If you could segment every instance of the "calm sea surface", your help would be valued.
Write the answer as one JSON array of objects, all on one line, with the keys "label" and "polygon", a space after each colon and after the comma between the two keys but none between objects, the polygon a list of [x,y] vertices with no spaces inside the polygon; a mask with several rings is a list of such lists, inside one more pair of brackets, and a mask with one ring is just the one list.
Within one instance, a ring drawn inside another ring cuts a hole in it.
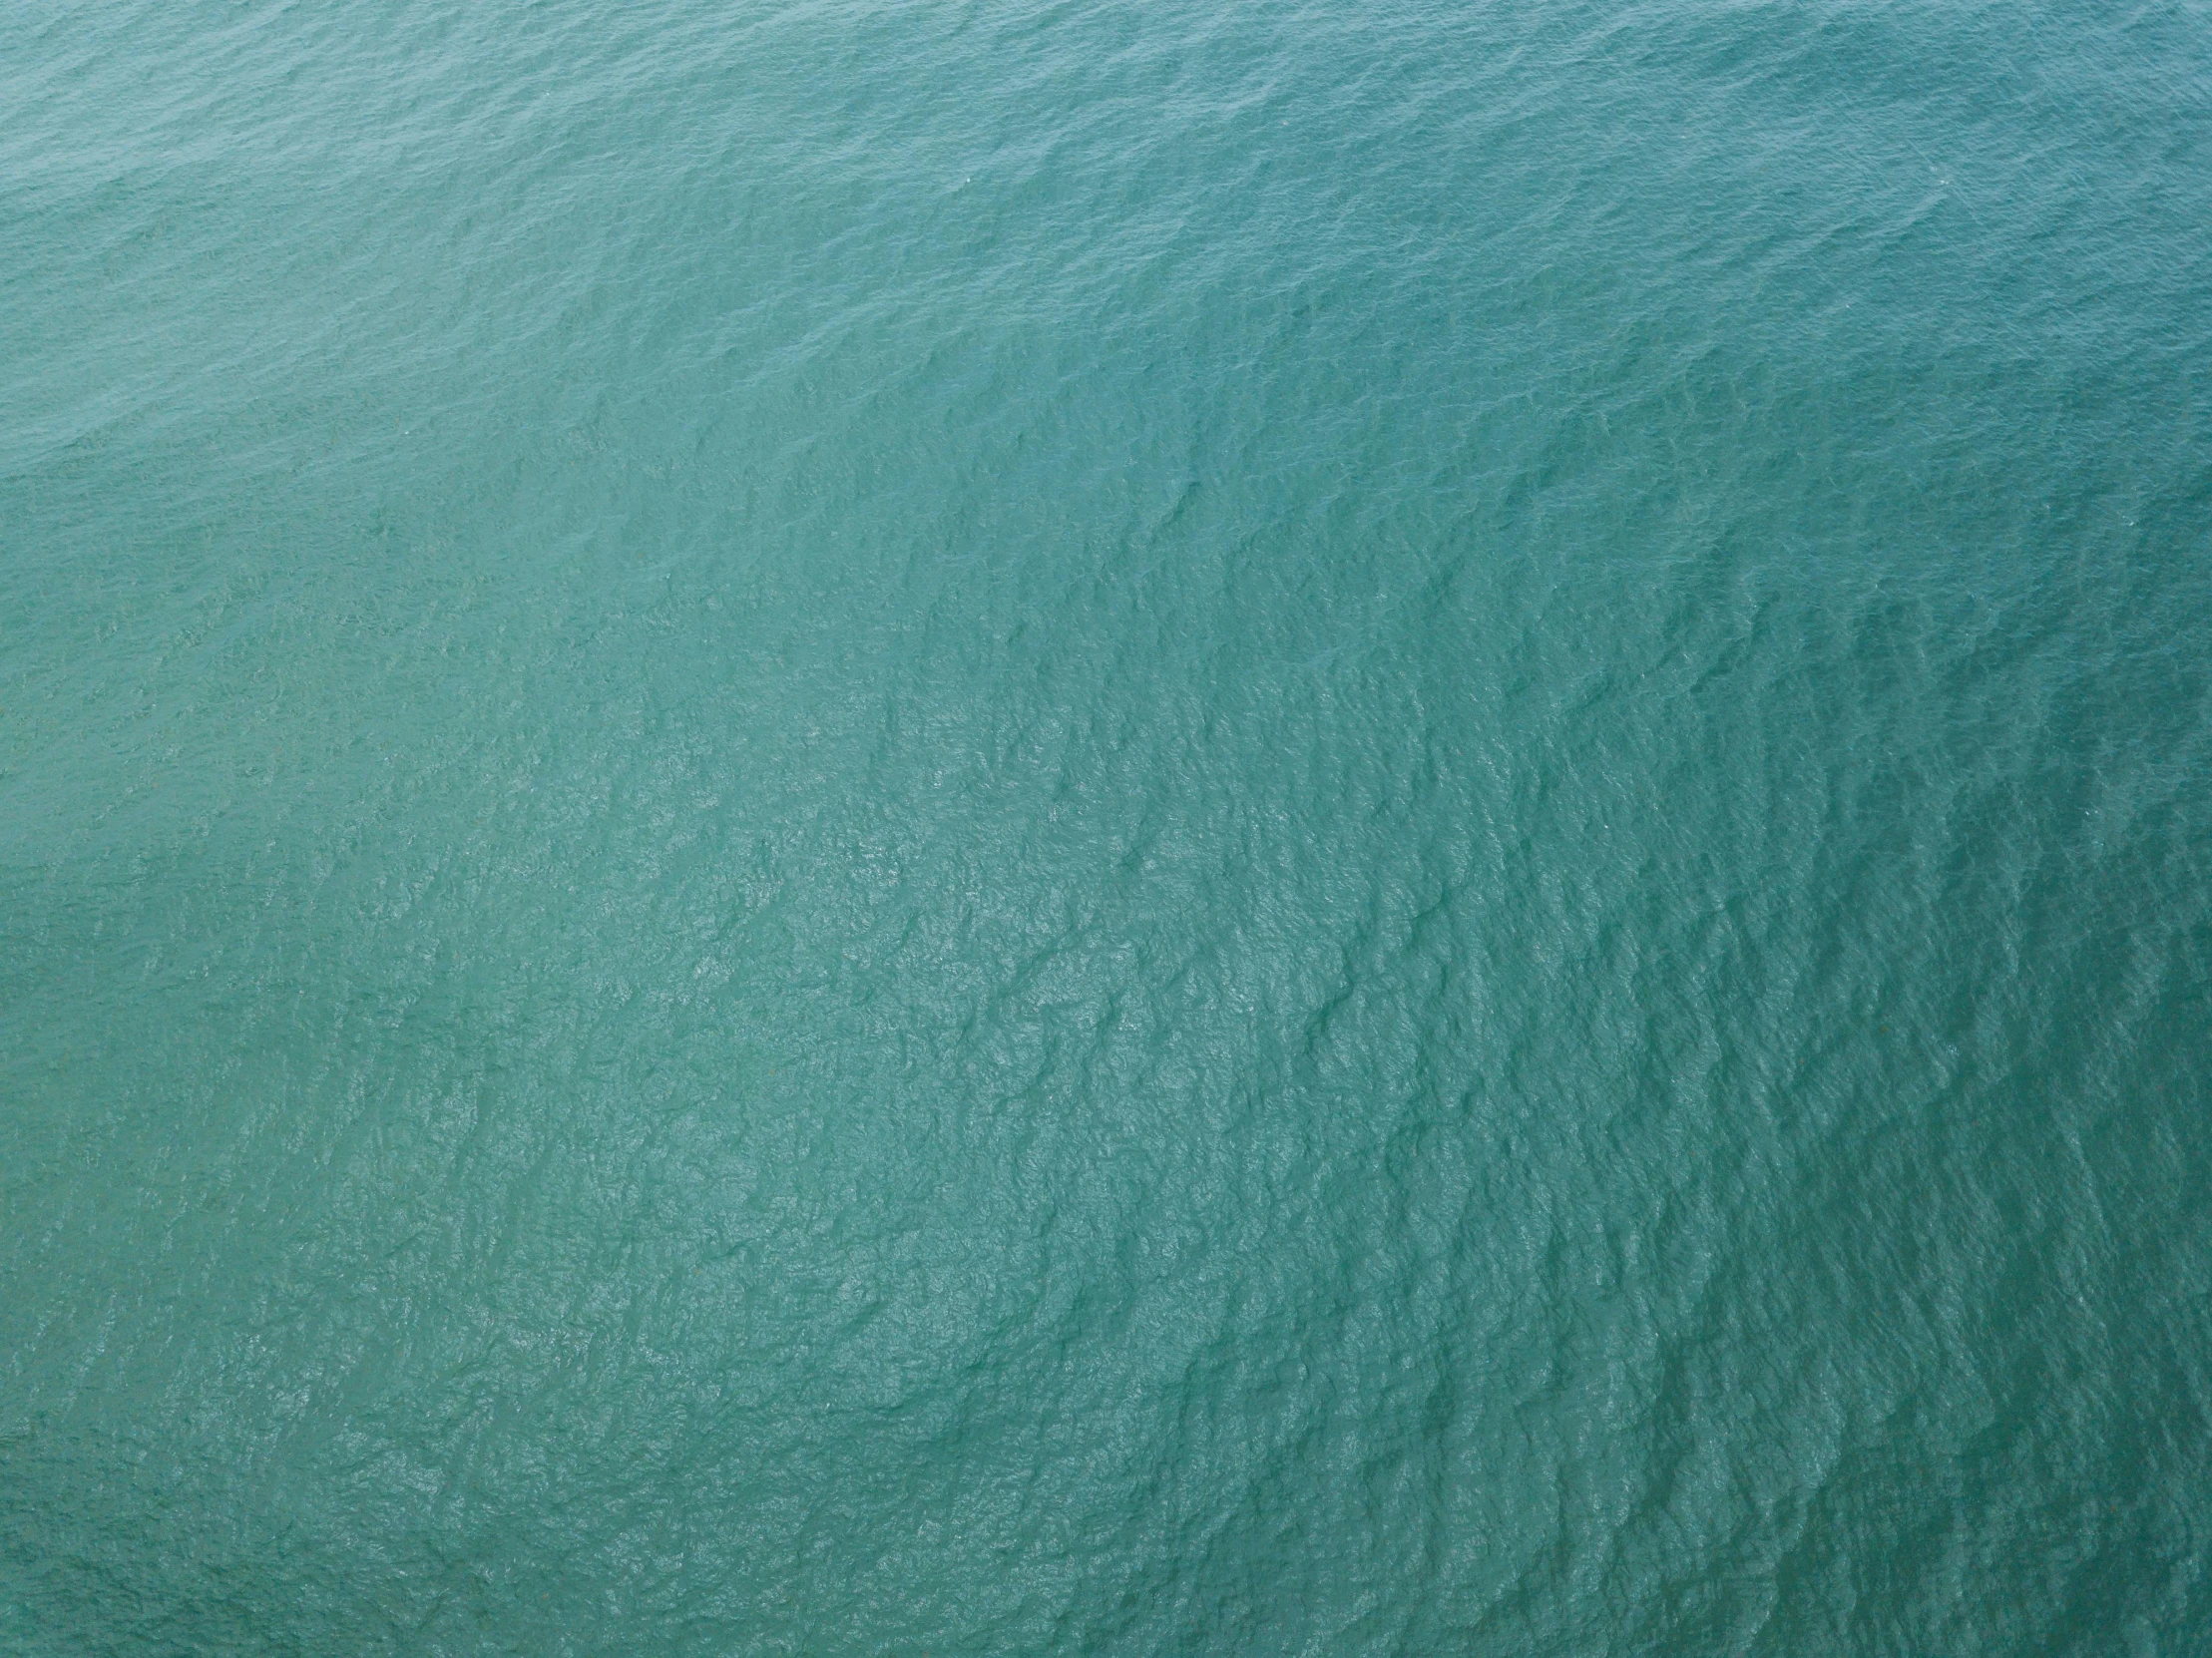
[{"label": "calm sea surface", "polygon": [[0,29],[0,1651],[12,1655],[1829,1655],[2201,1654],[2212,1649],[2212,11],[2194,4],[1598,3],[688,0],[16,0]]}]

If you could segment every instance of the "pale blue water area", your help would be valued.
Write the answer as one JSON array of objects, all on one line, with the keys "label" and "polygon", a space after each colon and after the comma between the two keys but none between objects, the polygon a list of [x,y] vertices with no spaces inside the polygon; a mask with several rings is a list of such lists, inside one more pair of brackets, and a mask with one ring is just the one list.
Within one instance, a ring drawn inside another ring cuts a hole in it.
[{"label": "pale blue water area", "polygon": [[0,29],[0,1652],[88,1654],[2204,1654],[2212,1645],[2212,14],[2202,5],[1349,3],[19,0]]}]

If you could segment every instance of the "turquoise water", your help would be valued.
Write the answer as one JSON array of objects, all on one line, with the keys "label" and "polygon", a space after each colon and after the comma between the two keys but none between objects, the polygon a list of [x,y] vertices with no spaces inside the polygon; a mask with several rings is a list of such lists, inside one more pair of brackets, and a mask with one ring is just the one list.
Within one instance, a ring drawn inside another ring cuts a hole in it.
[{"label": "turquoise water", "polygon": [[2212,1648],[2212,29],[2202,6],[1135,4],[25,0],[0,42],[0,1651],[28,1654],[2198,1654]]}]

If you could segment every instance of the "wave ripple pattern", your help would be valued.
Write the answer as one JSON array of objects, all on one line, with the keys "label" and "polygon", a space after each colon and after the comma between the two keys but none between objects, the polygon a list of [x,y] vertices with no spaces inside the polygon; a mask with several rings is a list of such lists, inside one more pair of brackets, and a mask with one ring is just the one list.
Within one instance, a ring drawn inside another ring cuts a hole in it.
[{"label": "wave ripple pattern", "polygon": [[2196,5],[1130,0],[15,1],[0,32],[0,1652],[11,1654],[2203,1654],[2212,1642],[2212,43]]}]

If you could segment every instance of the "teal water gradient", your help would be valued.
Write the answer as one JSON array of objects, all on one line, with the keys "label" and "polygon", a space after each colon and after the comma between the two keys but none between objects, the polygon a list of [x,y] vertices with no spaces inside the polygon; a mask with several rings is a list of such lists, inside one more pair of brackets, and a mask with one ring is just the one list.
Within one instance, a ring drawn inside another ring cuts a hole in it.
[{"label": "teal water gradient", "polygon": [[2212,1645],[2212,24],[2199,5],[966,3],[23,1],[0,34],[0,1640],[19,1654],[2198,1654]]}]

